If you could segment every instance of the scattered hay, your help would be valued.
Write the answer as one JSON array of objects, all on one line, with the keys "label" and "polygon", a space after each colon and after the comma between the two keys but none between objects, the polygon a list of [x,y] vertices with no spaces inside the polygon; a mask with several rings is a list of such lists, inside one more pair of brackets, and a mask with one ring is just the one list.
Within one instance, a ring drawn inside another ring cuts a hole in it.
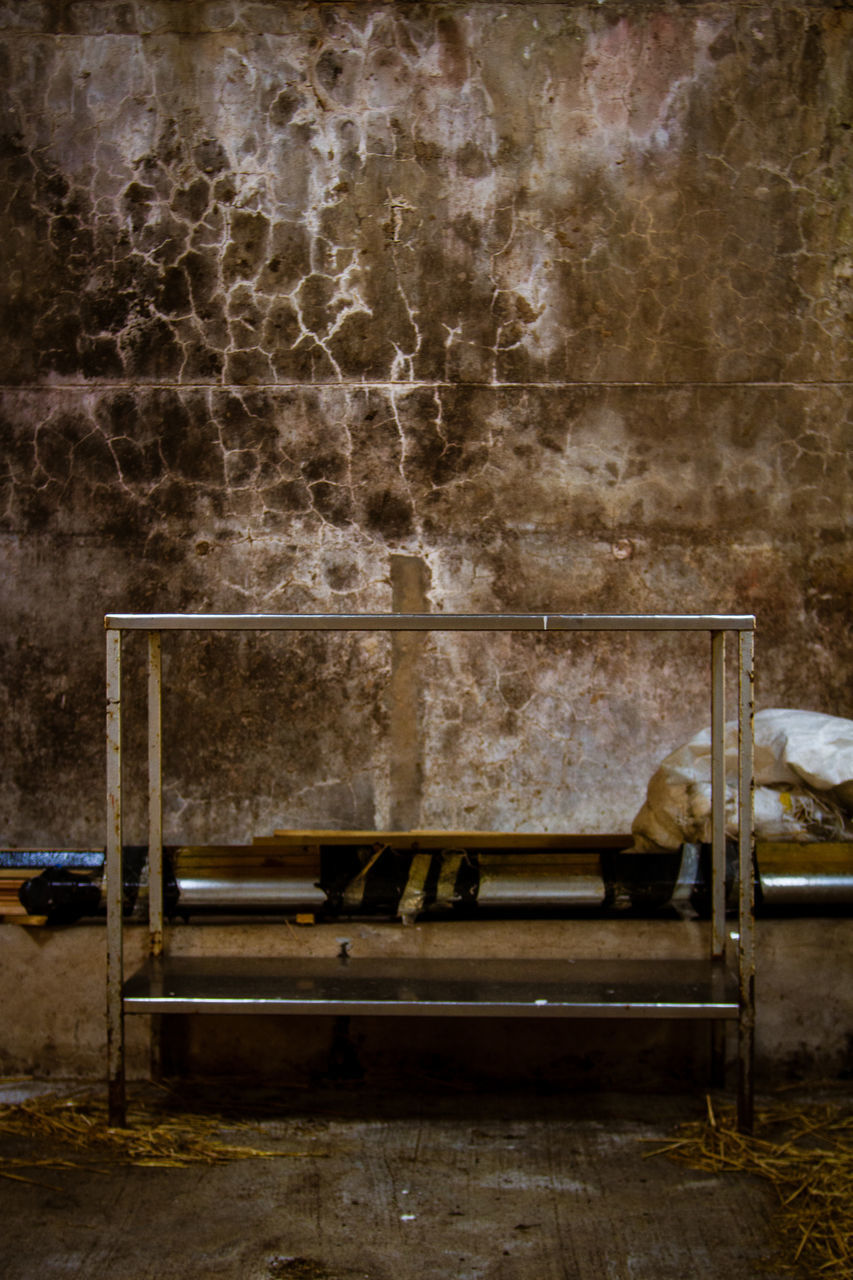
[{"label": "scattered hay", "polygon": [[[140,1101],[131,1105],[125,1129],[109,1126],[106,1106],[100,1098],[69,1098],[48,1094],[16,1104],[0,1104],[0,1133],[26,1138],[40,1149],[30,1157],[0,1157],[0,1177],[62,1189],[16,1172],[15,1169],[82,1169],[97,1173],[109,1173],[103,1166],[125,1165],[159,1168],[184,1168],[199,1164],[210,1165],[257,1158],[308,1158],[317,1153],[274,1150],[222,1141],[221,1130],[256,1130],[256,1126],[246,1121],[239,1122],[214,1114],[197,1114],[184,1111],[176,1115],[155,1111]],[[58,1153],[56,1147],[71,1148],[72,1159]]]},{"label": "scattered hay", "polygon": [[730,1107],[716,1111],[708,1097],[706,1119],[680,1125],[674,1138],[648,1155],[666,1155],[697,1170],[717,1174],[735,1172],[759,1175],[772,1183],[780,1199],[779,1228],[784,1243],[778,1265],[789,1273],[836,1280],[853,1278],[853,1114],[831,1104],[800,1107],[776,1103],[756,1112],[753,1136],[738,1132],[735,1112]]}]

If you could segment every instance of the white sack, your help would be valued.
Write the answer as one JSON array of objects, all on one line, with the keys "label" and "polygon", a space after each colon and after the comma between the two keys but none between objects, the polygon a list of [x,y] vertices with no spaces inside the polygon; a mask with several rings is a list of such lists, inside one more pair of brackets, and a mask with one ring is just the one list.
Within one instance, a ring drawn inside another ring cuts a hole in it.
[{"label": "white sack", "polygon": [[[769,840],[853,839],[853,721],[803,710],[769,709],[755,714],[755,826],[757,838]],[[633,823],[634,847],[639,850],[676,849],[684,842],[711,842],[711,733],[708,727],[665,759],[650,781],[646,802]],[[726,834],[734,835],[737,828],[737,722],[728,722],[725,735]]]}]

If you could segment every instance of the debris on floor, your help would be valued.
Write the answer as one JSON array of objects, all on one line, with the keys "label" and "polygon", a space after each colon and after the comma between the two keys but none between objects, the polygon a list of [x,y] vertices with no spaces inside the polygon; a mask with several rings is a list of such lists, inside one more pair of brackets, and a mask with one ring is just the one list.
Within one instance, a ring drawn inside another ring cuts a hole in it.
[{"label": "debris on floor", "polygon": [[736,1112],[729,1108],[715,1109],[709,1096],[706,1119],[680,1124],[673,1139],[649,1154],[664,1154],[698,1171],[713,1173],[750,1173],[771,1181],[779,1197],[780,1263],[793,1273],[839,1280],[853,1276],[853,1110],[830,1103],[800,1107],[777,1102],[757,1111],[753,1136],[738,1132]]},{"label": "debris on floor", "polygon": [[323,1265],[305,1257],[276,1257],[269,1260],[269,1280],[337,1280],[336,1276]]},{"label": "debris on floor", "polygon": [[89,1092],[76,1096],[42,1095],[11,1104],[0,1102],[0,1132],[28,1139],[33,1147],[31,1156],[0,1156],[0,1177],[40,1184],[40,1180],[16,1170],[95,1169],[104,1164],[120,1164],[140,1167],[175,1168],[259,1158],[316,1158],[317,1153],[275,1150],[222,1141],[222,1132],[258,1130],[256,1125],[213,1114],[199,1114],[184,1110],[175,1115],[149,1102],[136,1101],[129,1104],[127,1128],[110,1127],[104,1099]]}]

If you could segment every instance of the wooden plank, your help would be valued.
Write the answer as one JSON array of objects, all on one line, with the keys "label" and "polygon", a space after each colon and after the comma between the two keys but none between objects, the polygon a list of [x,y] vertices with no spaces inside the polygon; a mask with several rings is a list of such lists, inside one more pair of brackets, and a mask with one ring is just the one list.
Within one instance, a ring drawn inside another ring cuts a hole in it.
[{"label": "wooden plank", "polygon": [[516,850],[525,849],[583,850],[606,849],[624,849],[632,843],[632,836],[623,834],[583,835],[563,833],[531,832],[511,833],[507,832],[426,830],[406,831],[318,830],[278,830],[270,837],[254,837],[254,846],[279,846],[385,844],[397,849],[445,849],[452,848],[475,849],[479,848]]},{"label": "wooden plank", "polygon": [[245,867],[284,867],[309,869],[315,866],[319,867],[319,849],[276,847],[260,848],[253,846],[214,847],[192,846],[175,849],[175,863],[183,867],[188,865],[225,866],[238,865]]},{"label": "wooden plank", "polygon": [[756,841],[756,858],[760,872],[797,875],[828,874],[835,872],[853,873],[853,842],[778,842]]}]

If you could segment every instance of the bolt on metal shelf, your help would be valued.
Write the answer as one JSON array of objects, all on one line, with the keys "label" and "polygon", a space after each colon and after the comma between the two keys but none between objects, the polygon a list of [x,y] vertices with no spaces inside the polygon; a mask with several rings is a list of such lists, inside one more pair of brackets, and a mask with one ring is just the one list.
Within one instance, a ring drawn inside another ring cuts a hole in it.
[{"label": "bolt on metal shelf", "polygon": [[[548,1000],[534,999],[524,985],[509,979],[463,995],[446,968],[413,999],[418,974],[389,974],[379,992],[366,997],[363,982],[353,965],[353,981],[334,984],[334,1000],[328,995],[325,972],[318,969],[311,992],[300,999],[284,968],[279,981],[267,972],[256,975],[257,989],[253,995],[250,971],[231,980],[225,974],[173,972],[173,985],[181,987],[180,1008],[184,1011],[256,1011],[260,1008],[323,1012],[341,1007],[353,1012],[490,1014],[578,1016],[698,1016],[712,1019],[716,1059],[720,1058],[719,1018],[738,1018],[738,1120],[743,1131],[752,1128],[755,1003],[754,895],[752,865],[753,821],[754,617],[750,615],[684,614],[229,614],[119,613],[105,615],[107,647],[107,839],[105,872],[107,913],[107,1025],[110,1122],[125,1122],[124,1013],[145,1012],[156,1015],[175,1007],[164,983],[162,872],[162,688],[161,635],[167,631],[602,632],[708,632],[711,639],[712,897],[709,986],[697,985],[694,965],[679,997],[677,965],[673,969],[673,983],[646,984],[640,997],[627,978],[615,984],[613,963],[603,961],[598,982],[588,972],[584,989],[567,983],[558,966],[541,978],[551,993]],[[121,674],[122,632],[148,632],[149,947],[151,959],[149,977],[137,975],[125,989],[123,966],[122,873]],[[737,987],[733,996],[724,994],[725,933],[725,653],[727,633],[737,635],[738,673],[738,886]],[[561,986],[571,987],[571,998],[560,999]]]}]

